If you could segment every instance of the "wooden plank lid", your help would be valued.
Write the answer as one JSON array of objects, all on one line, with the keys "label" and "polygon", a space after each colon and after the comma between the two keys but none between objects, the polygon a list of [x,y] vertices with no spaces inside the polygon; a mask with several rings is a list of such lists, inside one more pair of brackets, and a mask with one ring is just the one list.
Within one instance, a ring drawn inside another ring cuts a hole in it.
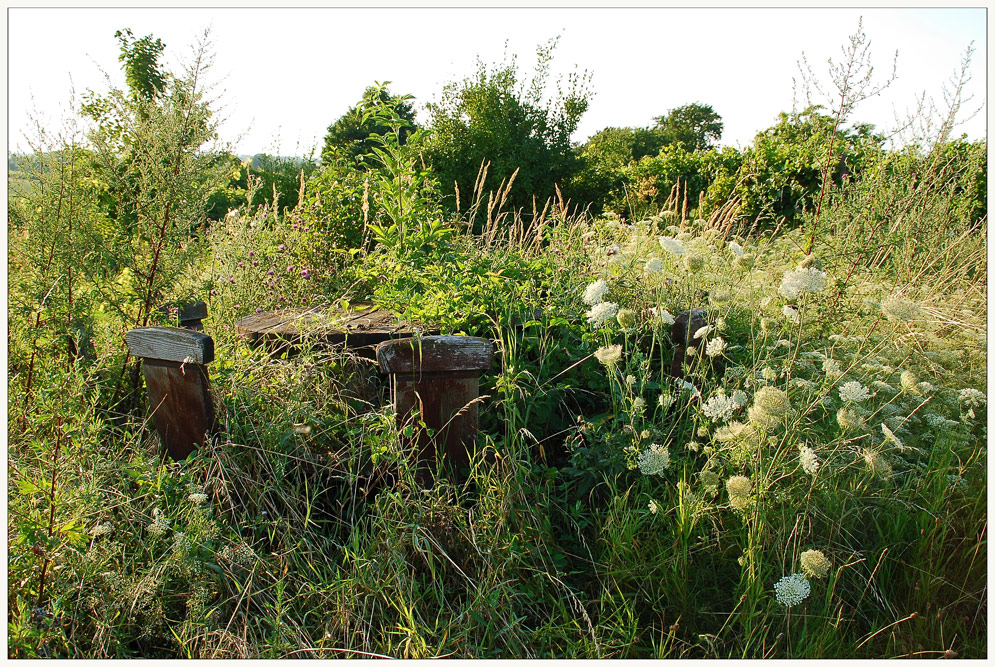
[{"label": "wooden plank lid", "polygon": [[132,355],[137,357],[184,363],[206,364],[214,360],[214,343],[211,337],[202,333],[186,329],[167,327],[143,327],[130,330],[126,335],[126,341]]},{"label": "wooden plank lid", "polygon": [[469,371],[481,371],[490,367],[495,351],[494,343],[487,339],[465,336],[441,335],[385,341],[377,346],[377,358],[380,366],[385,372],[397,374]]}]

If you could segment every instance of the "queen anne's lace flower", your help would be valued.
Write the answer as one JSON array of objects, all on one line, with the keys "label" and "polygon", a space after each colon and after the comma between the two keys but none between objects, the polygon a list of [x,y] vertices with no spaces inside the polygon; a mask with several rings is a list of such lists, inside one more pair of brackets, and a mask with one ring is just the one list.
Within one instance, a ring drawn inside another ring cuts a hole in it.
[{"label": "queen anne's lace flower", "polygon": [[809,475],[815,475],[820,467],[821,463],[815,452],[811,447],[805,445],[799,446],[799,457],[800,463],[804,472]]},{"label": "queen anne's lace flower", "polygon": [[714,421],[724,421],[731,417],[733,413],[741,407],[732,397],[727,397],[724,393],[720,392],[708,399],[702,406],[703,412],[705,416]]},{"label": "queen anne's lace flower", "polygon": [[754,403],[749,412],[750,420],[765,424],[772,424],[788,414],[791,409],[791,404],[787,393],[780,389],[770,386],[766,386],[757,391],[754,397]]},{"label": "queen anne's lace flower", "polygon": [[870,472],[877,476],[884,478],[890,477],[893,471],[891,464],[884,455],[879,452],[868,450],[863,450],[862,455],[865,462]]},{"label": "queen anne's lace flower", "polygon": [[671,461],[670,457],[670,453],[667,448],[657,444],[653,444],[646,450],[641,453],[638,458],[638,465],[641,472],[645,475],[662,475],[670,466]]},{"label": "queen anne's lace flower", "polygon": [[858,381],[851,381],[842,385],[839,389],[839,394],[841,401],[853,403],[859,403],[867,400],[870,396],[869,390]]},{"label": "queen anne's lace flower", "polygon": [[835,360],[831,358],[828,358],[824,360],[822,368],[829,380],[834,380],[842,376],[842,371],[839,363]]},{"label": "queen anne's lace flower", "polygon": [[654,500],[650,500],[648,506],[648,508],[651,514],[657,514],[658,510],[658,506],[656,502]]},{"label": "queen anne's lace flower", "polygon": [[775,595],[777,601],[786,607],[792,607],[797,605],[804,601],[810,594],[811,590],[811,583],[805,578],[803,574],[796,573],[791,575],[784,577],[774,585]]},{"label": "queen anne's lace flower", "polygon": [[662,248],[672,255],[678,256],[687,254],[687,248],[679,241],[673,238],[664,236],[659,238],[659,242]]},{"label": "queen anne's lace flower", "polygon": [[903,391],[916,395],[920,393],[918,385],[919,385],[919,381],[916,375],[912,371],[906,370],[900,374],[900,386]]},{"label": "queen anne's lace flower", "polygon": [[844,431],[857,430],[863,427],[864,421],[862,417],[853,408],[843,407],[837,413],[837,421],[839,425]]},{"label": "queen anne's lace flower", "polygon": [[599,328],[615,317],[618,311],[618,305],[611,302],[602,302],[593,306],[586,314],[587,320],[594,328]]},{"label": "queen anne's lace flower", "polygon": [[714,493],[718,491],[721,483],[721,480],[718,474],[711,470],[705,470],[700,473],[699,477],[702,484],[710,493]]},{"label": "queen anne's lace flower", "polygon": [[967,407],[980,407],[986,404],[986,396],[984,393],[973,388],[968,387],[961,390],[958,394],[958,399]]},{"label": "queen anne's lace flower", "polygon": [[207,494],[203,493],[192,493],[187,496],[187,500],[196,505],[199,505],[205,502],[208,498]]},{"label": "queen anne's lace flower", "polygon": [[583,297],[583,301],[586,305],[591,306],[601,303],[608,291],[608,285],[603,279],[599,279],[586,287]]},{"label": "queen anne's lace flower", "polygon": [[883,300],[880,305],[881,311],[889,321],[911,321],[916,319],[919,315],[919,305],[899,295],[891,295]]},{"label": "queen anne's lace flower", "polygon": [[741,245],[735,241],[731,241],[728,243],[728,247],[733,253],[737,257],[743,257],[745,253]]},{"label": "queen anne's lace flower", "polygon": [[818,292],[824,289],[826,284],[826,274],[813,266],[786,271],[783,276],[779,291],[787,300],[795,300],[805,294]]},{"label": "queen anne's lace flower", "polygon": [[706,325],[699,328],[694,332],[693,337],[694,340],[700,339],[708,335],[713,329],[713,325]]},{"label": "queen anne's lace flower", "polygon": [[800,323],[800,316],[797,310],[790,306],[786,305],[782,307],[782,312],[785,318],[791,323],[796,325]]},{"label": "queen anne's lace flower", "polygon": [[706,355],[710,357],[716,357],[722,355],[727,347],[727,344],[722,337],[716,337],[706,345]]},{"label": "queen anne's lace flower", "polygon": [[153,520],[147,529],[149,534],[155,536],[160,536],[166,533],[169,528],[169,523],[162,515],[161,511],[158,509],[153,509]]},{"label": "queen anne's lace flower", "polygon": [[653,257],[646,262],[644,269],[647,273],[654,274],[658,274],[662,272],[664,268],[663,263],[661,259],[657,257]]},{"label": "queen anne's lace flower", "polygon": [[814,578],[821,578],[827,574],[831,567],[831,563],[824,553],[818,550],[807,550],[800,555],[800,561],[803,572]]},{"label": "queen anne's lace flower", "polygon": [[616,319],[622,328],[628,329],[634,326],[637,320],[635,311],[625,308],[618,310]]},{"label": "queen anne's lace flower", "polygon": [[699,271],[703,268],[705,263],[704,258],[699,255],[687,254],[682,257],[682,264],[689,273],[695,273]]},{"label": "queen anne's lace flower", "polygon": [[905,448],[901,441],[889,427],[886,423],[882,423],[881,427],[886,443],[891,442],[902,452]]},{"label": "queen anne's lace flower", "polygon": [[109,522],[105,522],[97,525],[91,530],[91,535],[95,538],[103,536],[108,536],[113,534],[114,530],[113,524]]},{"label": "queen anne's lace flower", "polygon": [[748,477],[742,476],[732,476],[726,482],[726,489],[729,495],[730,505],[736,509],[744,509],[748,506],[752,489],[752,482]]},{"label": "queen anne's lace flower", "polygon": [[601,346],[594,354],[594,355],[598,361],[606,366],[610,366],[618,363],[621,358],[622,349],[621,345]]}]

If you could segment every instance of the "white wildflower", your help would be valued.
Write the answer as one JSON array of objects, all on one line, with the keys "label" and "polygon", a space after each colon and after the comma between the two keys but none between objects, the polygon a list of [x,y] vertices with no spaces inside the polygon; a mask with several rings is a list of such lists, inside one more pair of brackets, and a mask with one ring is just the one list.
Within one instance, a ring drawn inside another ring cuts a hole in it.
[{"label": "white wildflower", "polygon": [[899,295],[891,295],[883,300],[880,305],[880,309],[889,321],[911,321],[916,319],[919,314],[919,305]]},{"label": "white wildflower", "polygon": [[611,366],[616,364],[621,360],[622,346],[617,344],[615,345],[599,347],[594,355],[599,362],[606,366]]},{"label": "white wildflower", "polygon": [[169,530],[169,522],[162,515],[161,510],[157,509],[153,509],[153,520],[147,529],[150,534],[154,536],[162,536]]},{"label": "white wildflower", "polygon": [[809,475],[815,475],[817,472],[821,464],[817,455],[811,447],[805,445],[799,446],[799,457],[802,468],[805,473]]},{"label": "white wildflower", "polygon": [[697,329],[693,335],[693,339],[700,339],[708,335],[713,329],[713,325],[707,325]]},{"label": "white wildflower", "polygon": [[662,248],[672,255],[678,256],[687,254],[687,249],[681,242],[673,238],[664,236],[659,238],[659,242]]},{"label": "white wildflower", "polygon": [[803,574],[796,573],[791,575],[784,577],[774,584],[775,596],[778,602],[786,607],[792,607],[797,605],[804,601],[810,594],[811,590],[811,583],[805,578]]},{"label": "white wildflower", "polygon": [[982,392],[973,388],[968,387],[960,390],[958,394],[958,399],[967,407],[980,407],[986,404],[986,395]]},{"label": "white wildflower", "polygon": [[109,522],[105,522],[96,525],[91,531],[92,537],[97,538],[103,536],[109,536],[113,534],[114,530],[113,524]]},{"label": "white wildflower", "polygon": [[705,416],[714,421],[727,421],[741,406],[734,398],[728,397],[721,391],[710,398],[703,404],[702,409]]},{"label": "white wildflower", "polygon": [[653,257],[647,261],[644,267],[645,272],[652,274],[658,274],[662,272],[664,268],[663,263],[661,259],[657,257]]},{"label": "white wildflower", "polygon": [[741,245],[735,241],[730,241],[728,244],[728,248],[738,257],[743,257],[745,253]]},{"label": "white wildflower", "polygon": [[824,290],[826,283],[826,274],[813,266],[786,271],[783,276],[779,291],[787,300],[795,300],[805,294],[818,292]]},{"label": "white wildflower", "polygon": [[742,476],[733,476],[726,481],[726,489],[729,495],[730,504],[734,509],[741,510],[746,508],[749,504],[751,491],[753,487],[752,482],[748,477]]},{"label": "white wildflower", "polygon": [[837,379],[842,376],[842,371],[839,363],[835,360],[831,358],[827,358],[823,363],[823,370],[830,381]]},{"label": "white wildflower", "polygon": [[589,306],[593,306],[602,302],[608,291],[608,286],[605,280],[599,279],[587,286],[583,295],[583,302]]},{"label": "white wildflower", "polygon": [[839,398],[845,402],[859,403],[867,400],[870,396],[869,390],[858,381],[851,381],[842,385],[839,389]]},{"label": "white wildflower", "polygon": [[722,355],[727,347],[727,344],[722,337],[717,337],[707,343],[706,348],[706,355],[713,358]]},{"label": "white wildflower", "polygon": [[862,453],[865,462],[869,470],[874,474],[883,478],[887,478],[891,476],[892,472],[892,466],[885,456],[879,452],[864,449]]},{"label": "white wildflower", "polygon": [[786,305],[782,309],[782,313],[787,320],[793,324],[798,325],[800,322],[800,316],[797,310],[790,306]]},{"label": "white wildflower", "polygon": [[692,399],[701,397],[700,391],[695,385],[680,378],[676,378],[676,383],[680,389],[691,392]]},{"label": "white wildflower", "polygon": [[667,448],[657,444],[653,444],[646,450],[641,453],[638,458],[638,465],[641,472],[645,475],[661,475],[670,467],[670,453]]},{"label": "white wildflower", "polygon": [[800,561],[803,571],[811,577],[820,578],[824,577],[828,573],[831,568],[831,563],[824,553],[818,550],[810,550],[803,552],[800,556]]},{"label": "white wildflower", "polygon": [[602,302],[593,306],[586,314],[587,320],[594,328],[598,328],[615,318],[618,310],[618,305],[611,302]]},{"label": "white wildflower", "polygon": [[187,496],[188,501],[195,505],[199,505],[207,501],[208,497],[206,493],[192,493]]},{"label": "white wildflower", "polygon": [[658,405],[665,410],[669,408],[673,404],[675,400],[672,394],[668,392],[660,394],[658,401]]},{"label": "white wildflower", "polygon": [[886,443],[889,442],[893,443],[900,451],[904,451],[905,448],[902,442],[888,426],[888,425],[882,422],[881,427]]},{"label": "white wildflower", "polygon": [[648,506],[650,513],[655,515],[658,511],[658,507],[657,503],[653,500],[650,500]]}]

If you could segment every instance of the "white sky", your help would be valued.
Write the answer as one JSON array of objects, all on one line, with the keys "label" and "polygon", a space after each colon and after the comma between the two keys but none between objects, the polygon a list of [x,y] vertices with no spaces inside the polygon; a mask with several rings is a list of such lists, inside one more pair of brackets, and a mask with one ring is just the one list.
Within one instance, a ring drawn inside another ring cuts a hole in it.
[{"label": "white sky", "polygon": [[[725,122],[722,144],[745,147],[757,132],[774,124],[778,112],[791,110],[798,61],[803,52],[825,81],[827,58],[841,59],[841,49],[862,17],[877,75],[885,77],[898,50],[898,79],[883,95],[858,106],[853,118],[887,130],[915,106],[916,96],[925,92],[942,103],[942,85],[954,74],[969,43],[974,42],[970,107],[976,108],[986,102],[987,64],[987,9],[978,7],[962,9],[727,8],[721,9],[638,8],[624,9],[572,8],[526,9],[499,8],[281,9],[250,8],[82,9],[8,8],[8,150],[25,149],[32,108],[47,124],[58,124],[74,91],[107,89],[101,68],[123,87],[114,32],[129,26],[137,37],[152,34],[166,42],[165,62],[175,70],[190,53],[198,35],[209,26],[216,60],[210,78],[220,82],[217,93],[224,108],[222,135],[241,154],[304,155],[321,143],[328,125],[358,101],[364,88],[375,81],[391,81],[390,91],[415,95],[418,109],[441,93],[444,83],[472,74],[478,54],[485,63],[498,63],[506,52],[517,54],[520,71],[531,74],[536,46],[560,34],[553,65],[554,76],[585,69],[591,72],[594,97],[573,139],[579,141],[607,126],[645,126],[674,107],[697,101],[712,105]],[[974,139],[986,136],[987,108],[958,130]],[[417,118],[422,124],[429,119],[423,110]]]}]

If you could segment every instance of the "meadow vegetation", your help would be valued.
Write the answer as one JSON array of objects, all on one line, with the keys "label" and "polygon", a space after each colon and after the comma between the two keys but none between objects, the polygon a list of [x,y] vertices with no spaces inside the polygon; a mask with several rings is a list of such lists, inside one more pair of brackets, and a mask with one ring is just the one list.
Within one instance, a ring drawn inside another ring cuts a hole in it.
[{"label": "meadow vegetation", "polygon": [[[822,82],[842,100],[784,114],[745,151],[715,147],[721,118],[702,102],[669,111],[648,128],[608,128],[582,147],[568,142],[590,95],[585,74],[549,98],[545,83],[554,42],[540,49],[540,68],[525,86],[512,59],[447,87],[424,128],[415,124],[408,98],[377,84],[331,130],[319,164],[277,159],[252,169],[217,145],[213,103],[203,85],[210,49],[202,43],[179,75],[159,70],[160,41],[118,33],[129,88],[84,96],[76,124],[40,133],[32,155],[8,159],[8,649],[10,657],[177,657],[782,658],[983,657],[987,656],[986,142],[953,137],[967,61],[933,126],[911,125],[901,147],[851,119],[868,88],[863,34],[851,39],[851,68]],[[495,340],[498,360],[480,382],[486,401],[469,481],[421,484],[382,385],[369,391],[370,363],[346,350],[307,344],[292,358],[250,347],[234,333],[237,318],[289,305],[330,308],[364,299],[431,328]],[[207,300],[217,359],[209,366],[221,431],[185,462],[166,458],[150,421],[140,374],[122,339],[133,326],[176,324],[175,304]],[[701,307],[707,314],[678,363],[671,330],[678,314]]]}]

